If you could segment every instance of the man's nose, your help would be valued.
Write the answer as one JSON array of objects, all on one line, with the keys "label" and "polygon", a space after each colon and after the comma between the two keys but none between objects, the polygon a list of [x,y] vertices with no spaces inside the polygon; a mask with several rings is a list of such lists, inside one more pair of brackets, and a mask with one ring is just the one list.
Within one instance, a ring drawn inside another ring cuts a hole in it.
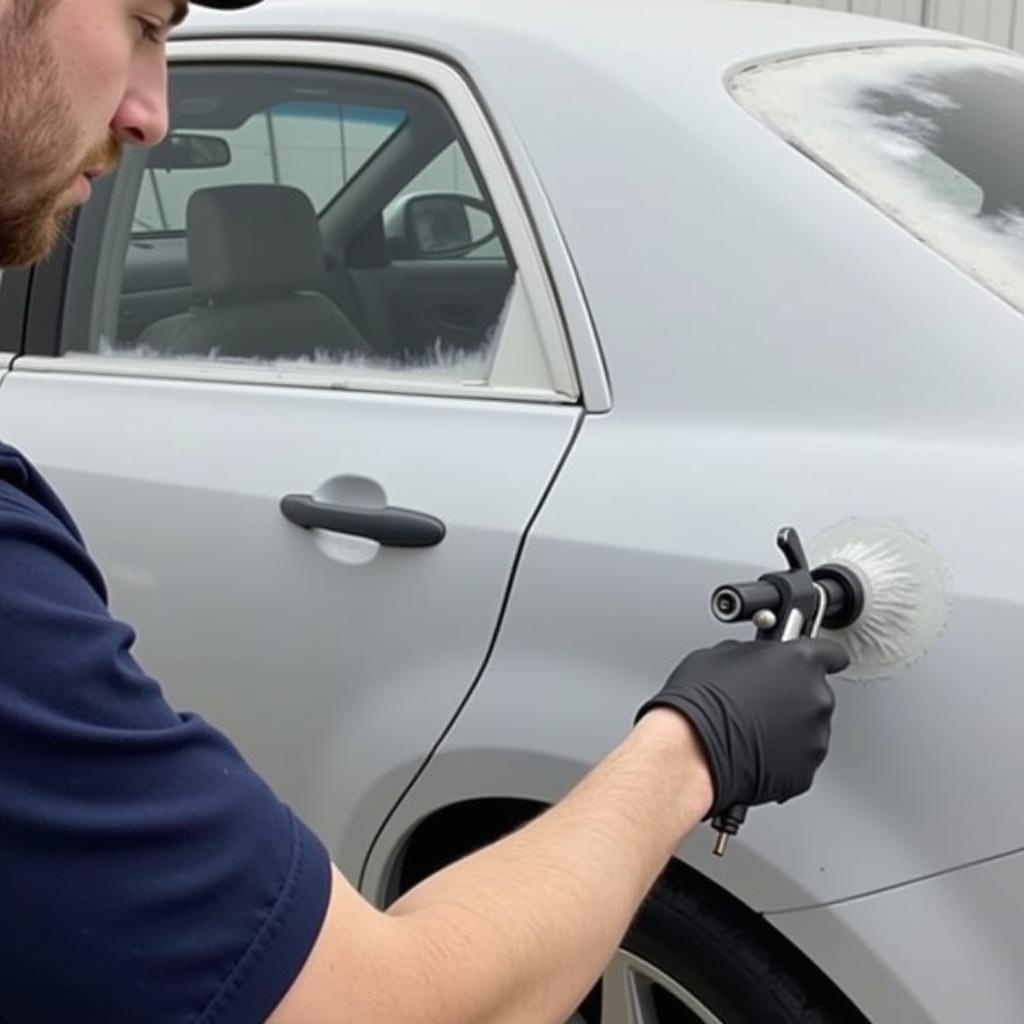
[{"label": "man's nose", "polygon": [[159,65],[141,69],[133,78],[111,122],[111,128],[116,137],[124,144],[150,146],[157,145],[168,133],[167,66],[161,61]]}]

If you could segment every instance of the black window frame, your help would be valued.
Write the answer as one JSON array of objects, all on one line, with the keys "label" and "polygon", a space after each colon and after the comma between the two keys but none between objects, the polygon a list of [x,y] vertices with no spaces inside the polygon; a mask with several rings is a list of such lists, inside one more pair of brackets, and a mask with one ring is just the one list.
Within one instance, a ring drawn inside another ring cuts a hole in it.
[{"label": "black window frame", "polygon": [[77,210],[62,234],[62,240],[50,255],[33,269],[24,322],[24,334],[21,355],[56,357],[61,354],[61,337],[71,260],[78,221]]},{"label": "black window frame", "polygon": [[0,285],[0,337],[18,338],[16,356],[37,356],[54,357],[60,354],[61,333],[70,264],[78,218],[77,211],[69,220],[56,247],[46,259],[28,269],[4,272]]},{"label": "black window frame", "polygon": [[29,294],[33,272],[31,268],[19,270],[5,270],[0,281],[0,350],[21,354],[25,343],[25,332]]}]

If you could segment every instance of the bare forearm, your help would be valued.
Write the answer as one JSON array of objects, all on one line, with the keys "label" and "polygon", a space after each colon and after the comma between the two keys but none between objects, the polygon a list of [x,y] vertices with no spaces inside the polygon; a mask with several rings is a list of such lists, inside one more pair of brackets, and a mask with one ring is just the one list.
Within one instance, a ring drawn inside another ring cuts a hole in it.
[{"label": "bare forearm", "polygon": [[670,710],[649,714],[626,741],[581,782],[560,804],[515,834],[428,879],[389,909],[414,959],[422,957],[434,989],[450,993],[447,1019],[485,1024],[563,1022],[606,966],[644,897],[682,837],[706,812],[711,802],[711,784],[697,743],[685,720]]}]

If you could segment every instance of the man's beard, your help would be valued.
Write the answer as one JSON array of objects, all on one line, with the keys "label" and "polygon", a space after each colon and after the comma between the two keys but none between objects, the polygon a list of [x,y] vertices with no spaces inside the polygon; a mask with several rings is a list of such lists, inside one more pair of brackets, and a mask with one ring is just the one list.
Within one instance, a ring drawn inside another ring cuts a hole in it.
[{"label": "man's beard", "polygon": [[85,169],[112,169],[118,161],[121,146],[113,136],[69,167],[68,158],[80,150],[79,137],[68,100],[61,92],[59,66],[47,44],[44,18],[27,18],[16,3],[8,13],[0,17],[0,267],[26,266],[46,256],[56,244],[74,206],[68,195]]}]

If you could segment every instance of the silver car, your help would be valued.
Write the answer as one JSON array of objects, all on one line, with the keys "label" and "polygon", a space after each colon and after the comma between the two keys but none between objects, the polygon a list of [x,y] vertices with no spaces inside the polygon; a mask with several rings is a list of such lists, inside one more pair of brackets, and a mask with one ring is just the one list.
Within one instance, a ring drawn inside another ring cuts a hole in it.
[{"label": "silver car", "polygon": [[197,709],[219,726],[325,840],[342,869],[381,904],[450,860],[516,827],[556,799],[625,733],[635,712],[687,649],[745,631],[716,624],[707,603],[715,586],[773,568],[775,529],[793,523],[809,538],[852,518],[905,524],[941,555],[951,594],[945,631],[921,658],[878,679],[840,679],[832,754],[806,798],[754,812],[722,860],[702,828],[679,850],[576,1024],[954,1024],[1024,1020],[1024,687],[1020,682],[1024,557],[1016,514],[1024,494],[1024,60],[1004,51],[904,25],[768,4],[541,0],[274,0],[243,16],[194,15],[171,44],[172,136],[156,150],[130,154],[80,215],[64,249],[32,273],[5,274],[0,299],[0,434],[35,460],[71,507],[111,585],[113,610],[139,628],[139,655],[178,707]]}]

